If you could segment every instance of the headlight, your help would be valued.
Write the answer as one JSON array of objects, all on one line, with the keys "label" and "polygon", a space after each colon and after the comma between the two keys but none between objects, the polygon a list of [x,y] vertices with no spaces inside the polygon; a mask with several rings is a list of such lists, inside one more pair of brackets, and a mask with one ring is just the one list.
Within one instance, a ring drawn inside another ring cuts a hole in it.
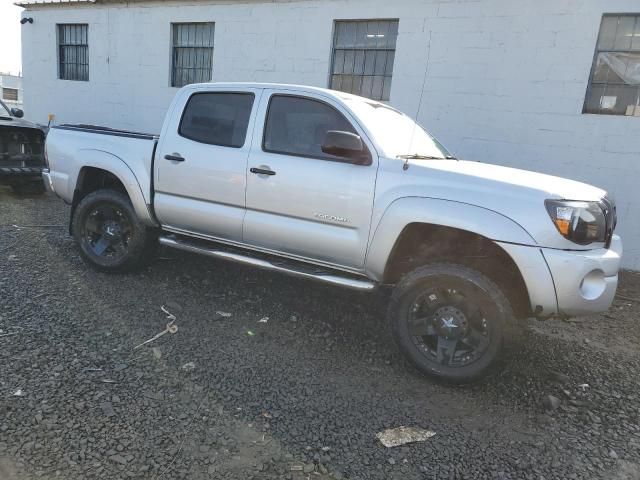
[{"label": "headlight", "polygon": [[564,237],[573,242],[582,245],[586,245],[595,242],[605,242],[607,235],[607,223],[603,209],[600,202],[565,201],[563,200],[546,200],[545,205],[550,216],[557,229]]}]

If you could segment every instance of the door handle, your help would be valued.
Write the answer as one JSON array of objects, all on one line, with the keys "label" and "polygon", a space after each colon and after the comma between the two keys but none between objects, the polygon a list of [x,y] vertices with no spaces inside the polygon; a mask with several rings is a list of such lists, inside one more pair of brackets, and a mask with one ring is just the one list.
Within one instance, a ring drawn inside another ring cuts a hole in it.
[{"label": "door handle", "polygon": [[267,168],[258,168],[252,167],[251,169],[250,167],[250,172],[255,174],[272,176],[276,175],[276,172],[271,170]]},{"label": "door handle", "polygon": [[185,158],[180,155],[181,154],[176,153],[172,154],[168,154],[163,157],[167,160],[178,162],[184,162],[185,160]]}]

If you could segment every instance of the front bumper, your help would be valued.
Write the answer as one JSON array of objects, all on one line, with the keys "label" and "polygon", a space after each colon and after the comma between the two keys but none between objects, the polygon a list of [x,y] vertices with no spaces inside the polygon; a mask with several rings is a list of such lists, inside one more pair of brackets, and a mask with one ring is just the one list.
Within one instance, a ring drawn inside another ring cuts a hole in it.
[{"label": "front bumper", "polygon": [[4,178],[29,177],[40,177],[41,173],[43,169],[40,167],[6,167],[0,166],[0,178]]},{"label": "front bumper", "polygon": [[552,276],[556,292],[559,315],[568,317],[607,311],[612,304],[618,284],[618,272],[620,268],[623,249],[622,242],[619,236],[614,235],[609,249],[600,249],[584,251],[568,251],[548,249],[541,249]]},{"label": "front bumper", "polygon": [[46,190],[52,193],[56,193],[55,192],[49,169],[43,169],[42,172],[42,177]]}]

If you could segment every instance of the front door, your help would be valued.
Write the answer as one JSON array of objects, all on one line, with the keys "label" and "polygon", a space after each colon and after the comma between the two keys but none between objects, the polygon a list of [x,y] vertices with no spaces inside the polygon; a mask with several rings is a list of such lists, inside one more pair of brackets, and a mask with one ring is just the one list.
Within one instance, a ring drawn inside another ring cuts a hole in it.
[{"label": "front door", "polygon": [[218,88],[215,92],[194,89],[184,91],[181,98],[177,100],[169,123],[163,130],[155,159],[155,191],[154,204],[157,217],[165,228],[238,242],[242,240],[242,225],[245,209],[246,169],[256,108],[259,101],[259,90],[227,91]]},{"label": "front door", "polygon": [[[247,182],[246,213],[243,232],[244,243],[305,259],[360,271],[364,266],[373,203],[377,165],[377,155],[348,111],[332,99],[321,94],[301,94],[285,91],[272,90],[263,92],[258,118],[266,120],[257,124],[247,170]],[[322,152],[321,146],[327,132],[332,130],[346,131],[360,135],[371,153],[372,160],[369,165],[356,165]]]}]

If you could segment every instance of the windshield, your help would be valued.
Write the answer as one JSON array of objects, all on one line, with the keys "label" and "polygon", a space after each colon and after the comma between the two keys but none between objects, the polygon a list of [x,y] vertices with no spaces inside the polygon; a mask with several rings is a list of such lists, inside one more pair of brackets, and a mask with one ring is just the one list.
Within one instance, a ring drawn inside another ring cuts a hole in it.
[{"label": "windshield", "polygon": [[355,97],[342,97],[374,136],[377,142],[387,156],[392,157],[403,155],[413,155],[442,158],[452,158],[451,154],[435,139],[410,117],[399,111],[384,104]]},{"label": "windshield", "polygon": [[9,109],[1,100],[0,102],[0,117],[11,117],[11,114]]}]

